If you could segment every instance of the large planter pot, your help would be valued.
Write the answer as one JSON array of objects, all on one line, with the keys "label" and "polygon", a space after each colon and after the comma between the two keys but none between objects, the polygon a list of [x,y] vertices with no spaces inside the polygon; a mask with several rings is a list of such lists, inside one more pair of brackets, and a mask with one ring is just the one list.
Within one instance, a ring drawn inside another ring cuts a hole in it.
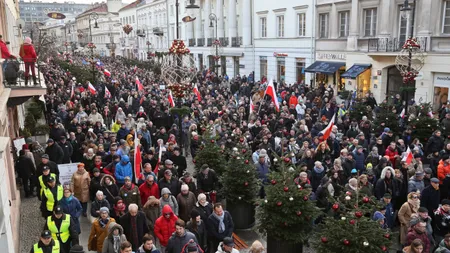
[{"label": "large planter pot", "polygon": [[255,222],[255,206],[246,202],[242,201],[235,202],[227,201],[227,209],[228,211],[231,215],[233,219],[235,229],[248,229],[254,226]]},{"label": "large planter pot", "polygon": [[299,243],[298,244],[286,242],[287,241],[281,241],[268,234],[267,237],[267,253],[302,253],[303,251],[303,244]]}]

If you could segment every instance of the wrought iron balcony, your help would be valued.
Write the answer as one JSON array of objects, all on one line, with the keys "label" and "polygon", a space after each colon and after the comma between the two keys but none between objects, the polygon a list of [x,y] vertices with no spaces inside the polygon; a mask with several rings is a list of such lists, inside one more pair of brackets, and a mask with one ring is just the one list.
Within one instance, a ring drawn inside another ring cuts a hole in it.
[{"label": "wrought iron balcony", "polygon": [[199,47],[203,47],[205,42],[205,39],[204,38],[201,38],[197,39],[197,46]]},{"label": "wrought iron balcony", "polygon": [[188,45],[190,46],[188,47],[192,47],[195,46],[195,39],[189,39]]},{"label": "wrought iron balcony", "polygon": [[[17,60],[9,60],[7,64],[8,67],[5,71],[3,77],[3,82],[4,86],[11,89],[10,98],[24,98],[34,96],[38,96],[42,95],[46,93],[46,87],[45,83],[44,78],[39,68],[46,67],[38,62],[36,63],[34,73],[35,71],[35,76],[32,75],[32,71],[30,71],[29,75],[26,79],[25,75],[25,71],[26,71],[24,62]],[[15,74],[10,74],[13,73],[11,68],[16,70]]]},{"label": "wrought iron balcony", "polygon": [[209,46],[208,47],[212,45],[213,41],[213,38],[208,38],[207,41],[207,45],[205,46]]},{"label": "wrought iron balcony", "polygon": [[242,44],[242,37],[232,37],[232,47],[240,47]]},{"label": "wrought iron balcony", "polygon": [[[368,47],[367,52],[397,52],[401,51],[404,44],[405,44],[405,40],[404,39],[394,38],[376,38],[374,39],[368,39]],[[428,39],[427,37],[417,37],[417,41],[420,45],[421,52],[422,51],[427,51],[427,47]]]}]

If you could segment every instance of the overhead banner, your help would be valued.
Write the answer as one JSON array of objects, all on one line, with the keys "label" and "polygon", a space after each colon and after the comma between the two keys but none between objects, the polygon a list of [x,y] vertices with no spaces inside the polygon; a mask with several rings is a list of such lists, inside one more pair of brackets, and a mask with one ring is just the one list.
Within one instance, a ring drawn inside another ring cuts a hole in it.
[{"label": "overhead banner", "polygon": [[59,179],[62,186],[63,186],[66,184],[70,185],[71,179],[73,174],[77,171],[77,167],[78,163],[71,163],[67,164],[62,164],[58,165],[58,168],[60,173],[60,177]]}]

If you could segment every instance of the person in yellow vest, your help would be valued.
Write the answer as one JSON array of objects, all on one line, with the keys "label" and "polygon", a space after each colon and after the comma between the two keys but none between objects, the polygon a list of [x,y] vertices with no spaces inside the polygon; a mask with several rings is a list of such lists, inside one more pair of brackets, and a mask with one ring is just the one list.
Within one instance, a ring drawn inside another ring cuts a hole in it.
[{"label": "person in yellow vest", "polygon": [[59,184],[57,184],[55,177],[50,176],[48,180],[47,185],[48,187],[43,190],[43,193],[41,199],[41,204],[40,209],[43,217],[46,218],[52,214],[55,207],[58,203],[58,202],[62,200],[63,196],[63,187]]},{"label": "person in yellow vest", "polygon": [[41,234],[39,242],[33,245],[33,247],[30,251],[30,253],[63,253],[60,249],[60,245],[59,241],[53,239],[49,230],[44,230]]},{"label": "person in yellow vest", "polygon": [[42,171],[42,175],[38,177],[38,182],[37,191],[38,199],[42,200],[41,199],[44,189],[47,188],[48,179],[51,177],[55,178],[58,183],[58,179],[56,175],[57,174],[51,173],[50,168],[49,166],[44,166]]},{"label": "person in yellow vest", "polygon": [[61,252],[69,252],[72,245],[79,245],[79,238],[78,233],[76,229],[75,223],[69,214],[64,214],[62,209],[60,206],[56,206],[52,215],[48,217],[44,229],[49,230],[51,233],[52,237],[55,241],[59,241],[61,248]]}]

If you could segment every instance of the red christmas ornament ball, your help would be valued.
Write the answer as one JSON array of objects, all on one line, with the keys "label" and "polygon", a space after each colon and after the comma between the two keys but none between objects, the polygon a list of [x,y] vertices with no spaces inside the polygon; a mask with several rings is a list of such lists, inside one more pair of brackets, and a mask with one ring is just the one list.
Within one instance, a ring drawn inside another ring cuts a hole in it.
[{"label": "red christmas ornament ball", "polygon": [[246,149],[242,149],[242,153],[244,154],[248,151]]},{"label": "red christmas ornament ball", "polygon": [[332,209],[336,211],[337,210],[339,209],[339,205],[340,204],[336,203],[332,205]]},{"label": "red christmas ornament ball", "polygon": [[284,161],[285,163],[289,163],[290,162],[290,158],[286,157],[285,156]]},{"label": "red christmas ornament ball", "polygon": [[211,143],[215,143],[215,140],[213,139],[212,138]]},{"label": "red christmas ornament ball", "polygon": [[344,245],[348,246],[349,244],[350,246],[350,241],[346,239],[343,240]]},{"label": "red christmas ornament ball", "polygon": [[195,165],[196,161],[194,158],[192,161]]},{"label": "red christmas ornament ball", "polygon": [[370,199],[368,197],[364,197],[363,200],[364,203],[368,203]]},{"label": "red christmas ornament ball", "polygon": [[244,142],[244,138],[240,138],[240,140],[239,140],[241,143]]},{"label": "red christmas ornament ball", "polygon": [[387,234],[384,234],[384,237],[388,239],[390,238],[390,234],[389,233],[385,233]]},{"label": "red christmas ornament ball", "polygon": [[321,237],[322,244],[323,243],[327,243],[328,242],[328,238],[326,237]]},{"label": "red christmas ornament ball", "polygon": [[281,206],[282,204],[281,200],[280,202],[279,200],[276,204],[277,206]]},{"label": "red christmas ornament ball", "polygon": [[289,188],[286,186],[283,188],[284,192],[288,192]]},{"label": "red christmas ornament ball", "polygon": [[385,246],[383,246],[379,247],[383,250],[381,251],[387,251],[387,247]]},{"label": "red christmas ornament ball", "polygon": [[363,214],[361,211],[357,211],[356,213],[355,211],[355,217],[360,218],[364,215]]},{"label": "red christmas ornament ball", "polygon": [[245,160],[245,164],[249,164],[249,160]]},{"label": "red christmas ornament ball", "polygon": [[274,185],[276,184],[276,180],[271,180],[271,184]]},{"label": "red christmas ornament ball", "polygon": [[301,216],[302,212],[301,211],[297,211],[296,214],[297,216]]},{"label": "red christmas ornament ball", "polygon": [[245,182],[244,185],[245,186],[247,187],[249,184],[248,182]]},{"label": "red christmas ornament ball", "polygon": [[348,222],[352,225],[356,224],[356,220],[353,220],[353,219]]},{"label": "red christmas ornament ball", "polygon": [[346,194],[347,196],[351,196],[353,194],[349,191],[347,191]]},{"label": "red christmas ornament ball", "polygon": [[304,196],[303,200],[306,201],[309,199],[308,196]]}]

